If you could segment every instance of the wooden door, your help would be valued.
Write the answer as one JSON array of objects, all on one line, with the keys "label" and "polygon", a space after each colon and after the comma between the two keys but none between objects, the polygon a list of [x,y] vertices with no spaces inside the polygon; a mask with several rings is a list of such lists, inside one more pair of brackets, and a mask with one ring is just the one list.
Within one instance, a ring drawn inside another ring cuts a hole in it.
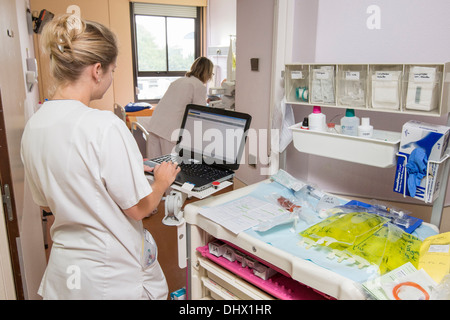
[{"label": "wooden door", "polygon": [[17,245],[17,241],[19,237],[19,231],[14,196],[13,182],[12,179],[6,135],[5,123],[1,91],[0,92],[0,183],[1,195],[9,245],[12,266],[16,291],[17,299],[24,299],[24,295],[22,283],[21,271],[19,263],[19,257]]}]

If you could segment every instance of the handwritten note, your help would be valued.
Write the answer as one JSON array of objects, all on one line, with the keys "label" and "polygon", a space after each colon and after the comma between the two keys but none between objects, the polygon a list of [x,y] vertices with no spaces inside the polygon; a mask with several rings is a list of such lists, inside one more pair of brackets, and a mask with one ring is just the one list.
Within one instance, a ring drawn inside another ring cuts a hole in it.
[{"label": "handwritten note", "polygon": [[218,206],[206,208],[201,208],[199,211],[200,214],[217,223],[236,234],[255,226],[262,222],[279,216],[287,212],[287,211],[275,204],[270,202],[261,200],[251,196],[246,196]]}]

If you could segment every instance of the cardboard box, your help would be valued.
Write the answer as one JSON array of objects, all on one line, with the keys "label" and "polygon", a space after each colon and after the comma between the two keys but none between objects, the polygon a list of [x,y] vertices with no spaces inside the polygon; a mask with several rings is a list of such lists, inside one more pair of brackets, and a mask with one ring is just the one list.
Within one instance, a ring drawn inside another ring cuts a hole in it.
[{"label": "cardboard box", "polygon": [[[438,197],[441,185],[443,170],[443,166],[436,163],[442,160],[445,156],[449,141],[450,127],[439,125],[430,124],[418,121],[409,121],[403,125],[399,151],[399,155],[397,159],[397,166],[394,184],[394,192],[402,193],[407,196],[412,196],[407,186],[408,174],[406,165],[410,161],[417,161],[418,158],[412,153],[418,148],[422,149],[428,158],[428,171],[423,173],[424,175],[420,183],[416,188],[414,198],[424,201],[427,203],[432,202]],[[416,150],[417,155],[419,150]]]},{"label": "cardboard box", "polygon": [[183,288],[177,290],[171,293],[170,296],[171,300],[186,300],[186,290],[183,286]]}]

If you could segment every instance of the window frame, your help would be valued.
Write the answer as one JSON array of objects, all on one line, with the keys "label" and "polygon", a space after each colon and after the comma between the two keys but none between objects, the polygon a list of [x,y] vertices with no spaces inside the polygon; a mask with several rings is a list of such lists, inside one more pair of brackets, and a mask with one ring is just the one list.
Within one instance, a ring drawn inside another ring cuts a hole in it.
[{"label": "window frame", "polygon": [[[132,53],[133,73],[134,97],[134,102],[145,102],[153,104],[158,103],[160,99],[138,99],[138,78],[143,77],[183,77],[188,70],[184,71],[138,71],[138,64],[136,30],[136,24],[135,15],[146,15],[144,14],[134,14],[134,2],[130,2],[130,12],[131,34]],[[196,7],[197,12],[197,16],[194,20],[194,24],[195,36],[194,35],[195,48],[194,59],[198,58],[201,54],[201,45],[203,42],[202,24],[203,24],[203,7]],[[163,15],[157,15],[160,17],[165,17],[166,29],[166,47],[167,49],[167,18],[173,17],[169,15],[161,16]],[[169,52],[166,50],[166,66],[169,67]],[[148,16],[154,16],[149,14],[148,14]]]}]

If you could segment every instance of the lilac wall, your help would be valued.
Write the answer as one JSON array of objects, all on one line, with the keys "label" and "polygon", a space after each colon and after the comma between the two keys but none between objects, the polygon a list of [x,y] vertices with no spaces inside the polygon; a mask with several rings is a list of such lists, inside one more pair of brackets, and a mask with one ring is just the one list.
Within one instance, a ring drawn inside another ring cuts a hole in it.
[{"label": "lilac wall", "polygon": [[[450,61],[450,20],[448,16],[450,9],[450,2],[446,0],[437,0],[430,2],[419,0],[398,0],[394,1],[384,0],[373,1],[337,0],[319,0],[316,7],[312,7],[309,0],[296,0],[294,39],[298,40],[293,50],[293,62],[346,63],[441,63]],[[395,168],[382,169],[319,157],[301,155],[290,145],[287,155],[287,169],[292,174],[316,183],[326,190],[339,193],[402,201],[408,199],[392,191]],[[447,115],[440,118],[357,111],[359,117],[371,117],[371,123],[377,129],[401,132],[402,124],[411,119],[415,119],[427,122],[443,124],[447,123]],[[379,8],[379,29],[369,29],[366,24],[372,13],[367,13],[368,6],[376,4]],[[293,106],[297,123],[312,111],[311,107]],[[345,109],[324,108],[328,120],[336,116],[338,120],[345,113]],[[446,205],[450,204],[450,188],[447,189]],[[304,166],[308,167],[308,176],[299,176],[304,170]]]},{"label": "lilac wall", "polygon": [[[236,51],[236,110],[242,112],[248,113],[252,115],[252,120],[251,129],[257,130],[266,130],[269,126],[269,114],[271,83],[272,53],[272,40],[274,0],[237,0]],[[261,174],[261,165],[259,162],[256,168],[248,166],[248,159],[246,154],[243,163],[237,173],[237,177],[245,183],[250,184],[260,181],[267,177]],[[264,135],[257,136],[262,141],[257,141],[249,139],[247,147],[251,144],[261,145],[266,148],[267,141]],[[259,58],[259,71],[251,71],[250,66],[250,58]],[[264,154],[264,150],[258,150]]]}]

